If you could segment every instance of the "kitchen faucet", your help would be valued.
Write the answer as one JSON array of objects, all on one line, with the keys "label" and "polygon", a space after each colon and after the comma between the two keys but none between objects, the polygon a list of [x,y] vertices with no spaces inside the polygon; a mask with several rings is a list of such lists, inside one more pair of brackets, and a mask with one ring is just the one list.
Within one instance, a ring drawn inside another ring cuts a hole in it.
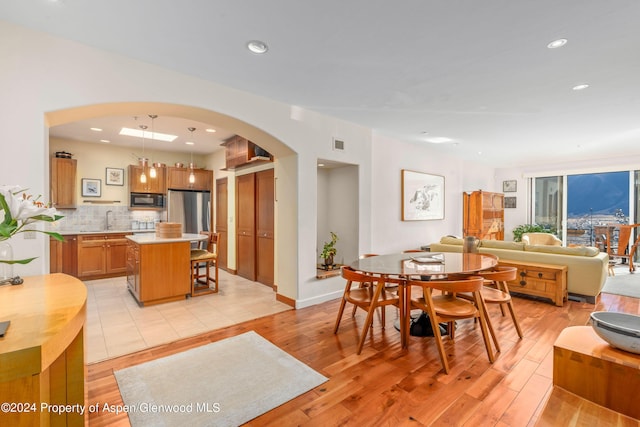
[{"label": "kitchen faucet", "polygon": [[114,212],[112,210],[108,210],[106,213],[106,230],[108,230],[112,227],[111,226],[109,222],[109,214]]}]

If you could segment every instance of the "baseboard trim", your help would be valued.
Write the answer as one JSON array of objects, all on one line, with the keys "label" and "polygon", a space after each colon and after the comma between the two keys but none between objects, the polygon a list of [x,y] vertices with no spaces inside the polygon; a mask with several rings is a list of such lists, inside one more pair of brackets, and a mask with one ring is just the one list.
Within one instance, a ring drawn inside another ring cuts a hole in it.
[{"label": "baseboard trim", "polygon": [[323,303],[332,300],[337,299],[342,297],[344,290],[338,290],[333,292],[321,295],[315,296],[314,297],[302,300],[296,300],[295,303],[296,303],[295,308],[297,309],[304,308]]},{"label": "baseboard trim", "polygon": [[296,301],[290,298],[280,294],[276,293],[276,300],[283,303],[288,305],[294,308],[296,308]]}]

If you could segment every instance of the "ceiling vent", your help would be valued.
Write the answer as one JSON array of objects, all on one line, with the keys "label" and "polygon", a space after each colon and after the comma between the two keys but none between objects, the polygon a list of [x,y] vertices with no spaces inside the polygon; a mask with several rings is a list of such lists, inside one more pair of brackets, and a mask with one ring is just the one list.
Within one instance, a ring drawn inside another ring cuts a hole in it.
[{"label": "ceiling vent", "polygon": [[340,139],[333,138],[332,145],[332,149],[335,151],[345,151],[345,142],[342,140],[338,140]]}]

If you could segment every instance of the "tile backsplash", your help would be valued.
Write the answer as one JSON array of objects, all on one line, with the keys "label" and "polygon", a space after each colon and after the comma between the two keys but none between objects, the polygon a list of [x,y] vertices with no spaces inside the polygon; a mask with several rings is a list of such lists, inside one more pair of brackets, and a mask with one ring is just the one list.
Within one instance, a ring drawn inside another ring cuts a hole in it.
[{"label": "tile backsplash", "polygon": [[57,214],[65,216],[57,221],[49,224],[49,230],[54,231],[58,230],[65,231],[101,231],[106,230],[107,211],[111,211],[109,218],[110,230],[132,230],[132,221],[145,222],[153,222],[159,220],[166,221],[166,211],[129,210],[128,206],[78,206],[78,209],[59,209]]}]

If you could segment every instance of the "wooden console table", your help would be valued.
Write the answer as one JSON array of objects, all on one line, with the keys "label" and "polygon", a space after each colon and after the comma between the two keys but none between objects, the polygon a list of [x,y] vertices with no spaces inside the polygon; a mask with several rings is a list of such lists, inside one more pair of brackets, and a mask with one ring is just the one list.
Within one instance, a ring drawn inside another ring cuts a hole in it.
[{"label": "wooden console table", "polygon": [[640,406],[637,399],[640,394],[640,355],[627,352],[613,348],[596,334],[591,326],[576,326],[564,329],[558,337],[554,345],[553,378],[554,385],[589,401],[619,413],[640,420]]},{"label": "wooden console table", "polygon": [[547,298],[551,299],[557,306],[563,306],[568,297],[567,286],[567,266],[545,264],[521,261],[500,260],[498,265],[501,266],[517,267],[517,278],[507,283],[511,292]]},{"label": "wooden console table", "polygon": [[[0,426],[47,426],[52,425],[83,426],[86,420],[83,329],[86,317],[87,289],[80,280],[65,274],[58,273],[43,276],[25,277],[23,285],[6,285],[0,287],[0,321],[10,320],[11,324],[0,342],[0,404],[4,404],[0,416]],[[62,413],[56,413],[55,405],[68,405]]]}]

